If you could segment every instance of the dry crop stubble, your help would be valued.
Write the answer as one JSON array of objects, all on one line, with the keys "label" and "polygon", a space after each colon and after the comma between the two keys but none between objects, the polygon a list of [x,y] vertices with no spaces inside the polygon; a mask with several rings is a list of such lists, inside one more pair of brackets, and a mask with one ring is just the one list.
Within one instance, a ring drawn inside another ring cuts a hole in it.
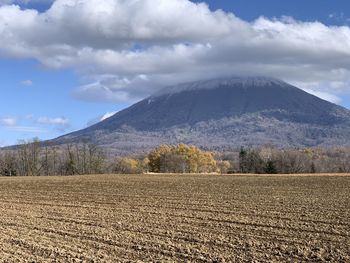
[{"label": "dry crop stubble", "polygon": [[33,261],[38,262],[71,262],[160,261],[229,262],[235,261],[248,262],[255,260],[260,262],[297,261],[324,261],[343,262],[350,261],[350,176],[257,176],[177,175],[95,175],[91,176],[59,177],[30,177],[0,178],[0,257],[3,262]]}]

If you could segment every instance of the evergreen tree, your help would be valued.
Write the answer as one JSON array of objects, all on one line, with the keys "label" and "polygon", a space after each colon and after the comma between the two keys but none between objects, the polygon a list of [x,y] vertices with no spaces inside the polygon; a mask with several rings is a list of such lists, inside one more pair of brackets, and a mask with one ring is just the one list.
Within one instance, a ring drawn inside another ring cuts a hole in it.
[{"label": "evergreen tree", "polygon": [[277,172],[277,170],[273,161],[272,160],[268,160],[266,163],[265,170],[264,168],[265,172],[265,173],[270,174],[276,174]]},{"label": "evergreen tree", "polygon": [[247,162],[247,150],[245,150],[242,146],[239,153],[239,166],[240,172],[245,173],[249,172],[248,171]]}]

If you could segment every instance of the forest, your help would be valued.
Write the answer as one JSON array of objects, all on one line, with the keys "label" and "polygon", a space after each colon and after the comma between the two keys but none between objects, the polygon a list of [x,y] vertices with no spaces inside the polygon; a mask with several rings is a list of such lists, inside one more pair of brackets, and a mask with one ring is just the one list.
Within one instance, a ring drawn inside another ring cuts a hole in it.
[{"label": "forest", "polygon": [[281,149],[270,146],[254,147],[241,147],[231,151],[216,151],[204,150],[192,145],[181,144],[173,145],[161,145],[151,151],[131,156],[112,156],[93,144],[53,145],[35,139],[28,141],[22,141],[16,148],[0,150],[0,176],[38,176],[61,175],[104,174],[132,174],[155,173],[206,173],[227,174],[237,173],[270,174],[322,173],[350,173],[350,148],[342,147],[332,148]]}]

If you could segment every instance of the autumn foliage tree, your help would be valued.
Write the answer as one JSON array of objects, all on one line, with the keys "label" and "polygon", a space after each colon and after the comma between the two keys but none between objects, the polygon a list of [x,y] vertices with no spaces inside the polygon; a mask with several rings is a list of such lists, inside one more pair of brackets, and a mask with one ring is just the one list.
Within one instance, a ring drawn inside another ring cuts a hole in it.
[{"label": "autumn foliage tree", "polygon": [[158,173],[165,169],[164,162],[165,164],[165,158],[171,151],[171,146],[167,145],[160,145],[159,147],[151,151],[148,156],[149,162],[149,167],[151,172],[158,172]]},{"label": "autumn foliage tree", "polygon": [[136,174],[142,172],[139,168],[139,164],[138,160],[130,158],[118,158],[115,162],[113,169],[114,174],[115,173],[122,174]]},{"label": "autumn foliage tree", "polygon": [[191,146],[183,144],[179,144],[177,145],[162,145],[150,152],[148,156],[149,162],[149,167],[151,172],[168,173],[166,172],[179,173],[203,173],[212,172],[216,171],[216,162],[211,152],[203,151],[195,146]]}]

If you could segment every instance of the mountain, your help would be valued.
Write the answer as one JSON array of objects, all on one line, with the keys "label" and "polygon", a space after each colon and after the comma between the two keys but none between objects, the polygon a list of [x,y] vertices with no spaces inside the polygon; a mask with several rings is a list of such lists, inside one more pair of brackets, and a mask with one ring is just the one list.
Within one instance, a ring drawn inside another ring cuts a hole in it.
[{"label": "mountain", "polygon": [[59,143],[91,142],[119,153],[132,153],[150,149],[162,143],[186,143],[195,144],[202,147],[217,149],[270,144],[280,147],[307,147],[345,145],[350,143],[350,111],[342,107],[319,98],[280,80],[263,77],[230,77],[189,83],[168,87],[141,101],[92,126],[58,138],[52,141]]}]

